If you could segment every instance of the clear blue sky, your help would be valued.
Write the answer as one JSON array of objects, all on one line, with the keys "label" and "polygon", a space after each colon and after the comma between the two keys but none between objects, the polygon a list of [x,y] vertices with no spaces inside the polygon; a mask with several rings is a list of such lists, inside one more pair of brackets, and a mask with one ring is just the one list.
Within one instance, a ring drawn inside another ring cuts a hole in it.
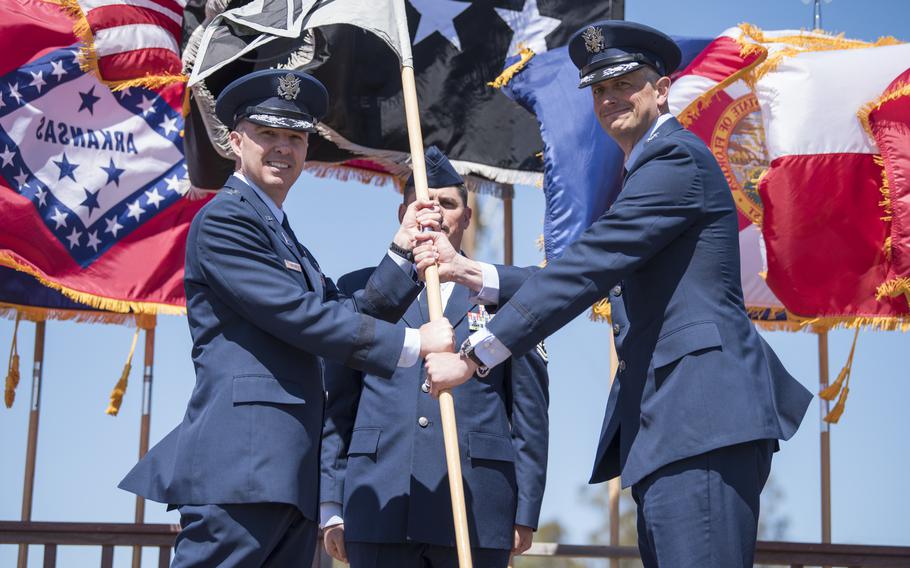
[{"label": "clear blue sky", "polygon": [[[52,321],[48,323],[41,421],[33,519],[48,521],[132,522],[134,497],[115,488],[117,483],[137,459],[142,355],[140,343],[120,417],[104,415],[110,390],[119,377],[133,331],[121,326],[76,324]],[[842,422],[832,428],[833,534],[835,542],[910,545],[910,495],[905,484],[910,463],[907,436],[910,431],[910,337],[902,333],[863,332],[859,338],[849,401]],[[599,524],[603,512],[591,510],[578,496],[590,470],[607,394],[606,327],[581,317],[549,339],[551,386],[551,441],[549,479],[541,520],[559,519],[569,530],[569,542],[584,542],[590,529]],[[303,176],[285,206],[297,235],[313,250],[327,274],[333,276],[377,262],[396,226],[395,212],[400,197],[391,189]],[[732,1],[626,0],[626,19],[644,22],[672,34],[712,36],[737,23],[748,22],[769,30],[809,26],[812,8],[798,0]],[[819,410],[813,403],[797,435],[775,456],[772,476],[784,494],[778,513],[790,519],[786,539],[809,542],[819,539]],[[188,330],[184,318],[162,316],[158,322],[151,442],[159,440],[180,421],[194,380]],[[0,520],[20,518],[34,325],[25,323],[19,335],[23,377],[14,409],[0,408]],[[889,34],[910,42],[910,3],[905,0],[836,0],[824,6],[824,28],[862,40]],[[544,198],[537,188],[518,187],[515,203],[515,263],[536,264],[541,258],[535,244],[542,227]],[[811,390],[817,391],[818,369],[815,335],[777,332],[764,334],[791,372]],[[853,332],[835,331],[830,335],[831,375],[835,376],[847,355]],[[59,559],[62,566],[97,566],[100,550],[61,550]],[[177,522],[177,514],[165,513],[163,505],[147,504],[148,522]],[[0,352],[5,356],[12,337],[12,321],[0,320]],[[0,566],[15,563],[15,547],[0,545]],[[480,250],[485,260],[500,261],[497,250],[488,245]],[[339,213],[356,202],[359,213],[354,220]],[[116,565],[126,567],[130,553],[118,549]],[[40,559],[33,551],[32,565],[39,565]]]}]

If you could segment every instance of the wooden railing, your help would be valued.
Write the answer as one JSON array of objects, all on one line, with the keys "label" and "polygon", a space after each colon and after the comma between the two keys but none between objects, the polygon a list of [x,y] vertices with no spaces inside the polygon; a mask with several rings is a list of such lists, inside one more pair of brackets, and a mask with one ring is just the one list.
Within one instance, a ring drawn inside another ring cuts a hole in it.
[{"label": "wooden railing", "polygon": [[[28,546],[33,545],[43,546],[43,567],[50,568],[56,567],[57,547],[62,545],[101,546],[101,568],[113,567],[114,547],[150,547],[158,549],[158,568],[165,568],[169,565],[175,537],[180,528],[176,525],[157,524],[73,523],[0,521],[0,544]],[[910,568],[910,547],[828,544],[762,541],[757,544],[756,563],[796,567],[823,566],[854,568]],[[639,557],[636,547],[585,545],[571,545],[552,543],[535,543],[524,556],[563,558],[621,559]],[[331,563],[322,552],[313,561],[312,568],[329,568]]]}]

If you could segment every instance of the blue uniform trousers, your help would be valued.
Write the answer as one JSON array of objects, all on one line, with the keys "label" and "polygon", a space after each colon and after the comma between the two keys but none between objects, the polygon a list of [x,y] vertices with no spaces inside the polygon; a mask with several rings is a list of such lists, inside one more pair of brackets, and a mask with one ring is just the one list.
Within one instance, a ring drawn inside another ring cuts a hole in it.
[{"label": "blue uniform trousers", "polygon": [[[372,543],[347,541],[345,545],[351,568],[458,568],[457,550],[453,547],[442,546],[420,543]],[[475,568],[506,568],[510,554],[509,550],[485,548],[472,548],[472,563]]]},{"label": "blue uniform trousers", "polygon": [[176,541],[172,568],[257,568],[261,567],[284,568],[310,568],[314,557],[317,538],[317,526],[315,522],[304,517],[296,506],[279,503],[253,503],[255,504],[187,505],[179,506],[181,529]]},{"label": "blue uniform trousers", "polygon": [[776,440],[757,440],[721,448],[671,463],[658,469],[632,486],[632,494],[638,506],[638,532],[639,546],[645,568],[721,568],[752,567],[756,543],[761,491],[769,475],[772,455],[777,446]]}]

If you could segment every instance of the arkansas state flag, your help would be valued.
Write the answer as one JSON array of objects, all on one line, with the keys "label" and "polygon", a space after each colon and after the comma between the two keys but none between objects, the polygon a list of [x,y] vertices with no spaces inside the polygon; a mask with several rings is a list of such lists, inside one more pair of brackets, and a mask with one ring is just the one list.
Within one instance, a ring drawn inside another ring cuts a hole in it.
[{"label": "arkansas state flag", "polygon": [[0,163],[0,264],[23,272],[72,299],[97,308],[122,312],[182,312],[185,301],[182,284],[185,240],[190,221],[204,200],[190,201],[185,198],[187,187],[181,136],[183,121],[179,111],[184,87],[178,83],[159,92],[136,88],[113,92],[80,68],[80,47],[72,33],[73,21],[54,4],[31,0],[1,0],[2,19],[0,25]]},{"label": "arkansas state flag", "polygon": [[[900,198],[906,199],[907,181],[901,176],[910,155],[906,134],[909,128],[906,93],[892,100],[898,112],[890,112],[888,103],[868,116],[869,128],[864,128],[862,116],[888,92],[902,93],[900,77],[910,67],[910,43],[886,45],[845,45],[848,49],[807,50],[796,53],[783,53],[775,61],[771,58],[755,70],[755,90],[763,115],[770,167],[762,177],[758,189],[763,207],[762,230],[767,251],[768,285],[794,314],[893,327],[910,316],[907,299],[899,292],[910,273],[903,255],[910,230],[894,213],[901,208]],[[895,242],[902,252],[894,258],[892,252]],[[884,168],[884,157],[892,167]]]}]

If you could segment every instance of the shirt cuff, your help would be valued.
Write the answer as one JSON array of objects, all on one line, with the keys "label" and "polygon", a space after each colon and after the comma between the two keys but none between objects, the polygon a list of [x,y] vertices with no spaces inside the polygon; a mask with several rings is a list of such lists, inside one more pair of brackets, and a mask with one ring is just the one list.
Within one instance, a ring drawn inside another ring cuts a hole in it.
[{"label": "shirt cuff", "polygon": [[342,507],[341,503],[335,502],[324,502],[320,504],[320,528],[326,528],[340,524],[343,524],[342,511]]},{"label": "shirt cuff", "polygon": [[481,268],[482,278],[482,286],[480,290],[476,295],[468,299],[475,303],[487,305],[494,305],[499,303],[499,281],[498,272],[492,264],[482,262],[478,262]]},{"label": "shirt cuff", "polygon": [[398,367],[411,367],[416,363],[420,355],[421,343],[420,333],[418,329],[408,328],[405,331],[404,343],[399,360],[397,364]]},{"label": "shirt cuff", "polygon": [[400,255],[388,249],[387,255],[404,271],[410,275],[413,273],[413,264],[409,261]]},{"label": "shirt cuff", "polygon": [[485,327],[473,334],[469,337],[470,345],[474,346],[474,354],[483,362],[486,367],[491,368],[508,359],[511,355],[511,351],[491,333]]}]

